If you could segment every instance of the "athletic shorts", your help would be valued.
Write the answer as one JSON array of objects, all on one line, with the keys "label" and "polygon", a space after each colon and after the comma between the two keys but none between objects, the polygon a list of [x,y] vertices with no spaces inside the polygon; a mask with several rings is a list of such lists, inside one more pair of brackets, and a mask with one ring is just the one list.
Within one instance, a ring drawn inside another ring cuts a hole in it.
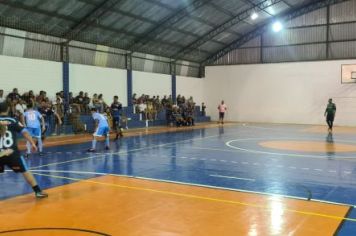
[{"label": "athletic shorts", "polygon": [[96,136],[98,136],[99,137],[108,135],[109,131],[109,127],[99,127],[93,135]]},{"label": "athletic shorts", "polygon": [[326,118],[327,121],[334,121],[334,117],[336,117],[334,115],[330,115],[328,114]]},{"label": "athletic shorts", "polygon": [[41,138],[41,129],[39,128],[33,128],[27,127],[26,129],[29,133],[31,137],[40,138]]},{"label": "athletic shorts", "polygon": [[7,166],[17,173],[23,173],[29,170],[26,163],[23,157],[18,153],[19,154],[13,154],[9,156],[6,156],[0,157],[0,173],[3,173],[4,171],[4,167]]},{"label": "athletic shorts", "polygon": [[120,117],[113,117],[113,127],[115,130],[120,128]]},{"label": "athletic shorts", "polygon": [[224,118],[224,114],[226,113],[223,112],[219,112],[219,118],[222,119]]}]

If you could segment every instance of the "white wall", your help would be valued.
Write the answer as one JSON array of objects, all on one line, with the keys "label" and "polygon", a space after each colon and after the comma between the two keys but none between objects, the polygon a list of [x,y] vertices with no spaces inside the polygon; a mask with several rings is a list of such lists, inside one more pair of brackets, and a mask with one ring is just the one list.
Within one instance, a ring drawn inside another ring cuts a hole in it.
[{"label": "white wall", "polygon": [[204,87],[203,82],[204,84],[204,79],[198,78],[179,76],[177,76],[176,79],[176,90],[177,95],[180,94],[188,98],[193,95],[193,99],[197,103],[195,104],[200,106],[202,102],[205,102],[204,91]]},{"label": "white wall", "polygon": [[228,106],[227,120],[254,122],[288,123],[305,124],[325,124],[324,113],[328,98],[333,98],[337,108],[335,124],[340,125],[356,125],[356,84],[341,84],[341,64],[356,64],[356,60],[341,60],[337,61],[306,62],[290,63],[268,64],[228,66],[217,66],[207,67],[204,85],[208,110],[213,115],[213,119],[217,119],[217,106],[223,98]]},{"label": "white wall", "polygon": [[141,72],[137,71],[133,71],[133,94],[136,93],[138,97],[142,94],[153,96],[159,95],[161,98],[165,95],[168,95],[167,96],[171,94],[171,76],[169,75],[153,73]]},{"label": "white wall", "polygon": [[19,89],[19,93],[21,94],[26,91],[33,90],[37,94],[41,90],[47,91],[47,95],[51,98],[54,98],[56,92],[63,90],[62,73],[62,63],[40,60],[29,59],[16,57],[0,56],[0,89],[4,90],[6,94],[11,91],[15,87]]},{"label": "white wall", "polygon": [[108,104],[111,104],[114,95],[119,95],[119,101],[124,105],[122,106],[127,106],[127,71],[125,70],[107,68],[91,66],[75,64],[70,64],[69,67],[70,79],[70,83],[69,87],[74,96],[77,96],[80,91],[88,92],[90,97],[92,97],[94,93],[98,94],[102,93],[104,97],[104,101]]}]

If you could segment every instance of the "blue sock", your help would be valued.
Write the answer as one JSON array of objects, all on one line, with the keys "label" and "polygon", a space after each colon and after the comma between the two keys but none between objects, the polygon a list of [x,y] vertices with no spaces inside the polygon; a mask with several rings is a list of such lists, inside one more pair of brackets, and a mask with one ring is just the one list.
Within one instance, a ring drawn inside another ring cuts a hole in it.
[{"label": "blue sock", "polygon": [[42,140],[40,137],[38,140],[38,146],[39,152],[42,152],[43,148],[43,145]]},{"label": "blue sock", "polygon": [[106,137],[106,146],[109,147],[110,143],[110,138],[108,134]]}]

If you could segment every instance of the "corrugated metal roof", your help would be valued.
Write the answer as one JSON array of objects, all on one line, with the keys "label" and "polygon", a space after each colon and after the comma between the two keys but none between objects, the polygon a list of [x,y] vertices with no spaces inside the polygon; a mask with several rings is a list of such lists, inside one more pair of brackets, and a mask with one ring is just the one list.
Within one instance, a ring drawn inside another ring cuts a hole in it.
[{"label": "corrugated metal roof", "polygon": [[[198,62],[203,61],[213,53],[250,32],[272,17],[311,2],[312,0],[230,0],[186,0],[182,1],[170,0],[42,0],[5,0],[0,2],[0,25],[13,28],[74,40],[120,48],[126,50],[153,54],[173,58],[178,55],[176,59],[191,60]],[[260,15],[256,21],[242,15],[248,11],[254,10]],[[227,27],[223,25],[235,19],[235,23]],[[223,27],[221,32],[212,32]],[[266,3],[268,7],[261,4]]]}]

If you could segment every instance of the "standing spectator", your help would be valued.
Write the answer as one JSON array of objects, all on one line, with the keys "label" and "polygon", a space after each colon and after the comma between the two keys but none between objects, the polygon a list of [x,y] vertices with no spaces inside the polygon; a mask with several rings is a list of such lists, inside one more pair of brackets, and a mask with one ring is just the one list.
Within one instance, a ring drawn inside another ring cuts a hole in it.
[{"label": "standing spectator", "polygon": [[100,104],[98,99],[98,95],[95,93],[92,98],[92,107],[96,108],[98,111],[100,108]]},{"label": "standing spectator", "polygon": [[46,97],[45,96],[45,92],[44,91],[40,91],[39,95],[36,97],[36,105],[40,106],[42,102],[44,102]]},{"label": "standing spectator", "polygon": [[4,90],[1,89],[0,92],[0,103],[4,102],[5,100],[4,96],[3,98]]},{"label": "standing spectator", "polygon": [[144,118],[145,119],[147,119],[146,109],[147,107],[145,103],[141,100],[140,101],[140,102],[138,106],[138,108],[140,116],[140,120],[144,119],[143,118],[143,114],[145,115]]},{"label": "standing spectator", "polygon": [[76,113],[81,113],[80,105],[76,103],[76,99],[73,97],[73,93],[71,92],[69,92],[69,103],[70,107],[75,109],[76,110],[71,112]]},{"label": "standing spectator", "polygon": [[60,133],[60,128],[63,123],[64,119],[64,106],[62,102],[60,97],[57,97],[56,102],[54,105],[54,112],[59,116],[55,116],[55,131],[58,136]]},{"label": "standing spectator", "polygon": [[333,103],[331,97],[328,101],[328,103],[326,109],[324,113],[325,118],[326,116],[326,121],[328,125],[329,129],[327,130],[330,132],[332,132],[333,124],[336,112],[336,105]]},{"label": "standing spectator", "polygon": [[137,104],[137,95],[135,92],[132,97],[132,104]]},{"label": "standing spectator", "polygon": [[74,102],[80,106],[80,111],[81,113],[84,109],[84,102],[83,104],[84,100],[84,92],[82,91],[80,91],[78,96],[76,96],[74,100],[76,101]]},{"label": "standing spectator", "polygon": [[163,98],[161,101],[162,106],[165,108],[168,102],[167,96],[165,94]]},{"label": "standing spectator", "polygon": [[218,106],[219,114],[219,121],[218,123],[224,124],[224,120],[225,112],[227,111],[227,107],[223,100],[222,100],[220,105]]},{"label": "standing spectator", "polygon": [[11,101],[16,100],[14,99],[19,99],[20,97],[19,92],[18,94],[18,89],[16,88],[14,88],[12,92],[8,94],[7,98]]},{"label": "standing spectator", "polygon": [[102,113],[107,106],[103,98],[103,94],[99,94],[98,98],[98,102],[100,106],[100,108],[99,112],[100,112]]},{"label": "standing spectator", "polygon": [[89,113],[90,109],[89,106],[91,99],[89,97],[87,91],[84,95],[83,101],[84,111],[85,113]]},{"label": "standing spectator", "polygon": [[167,100],[168,104],[173,105],[173,100],[172,95],[169,95],[168,99]]},{"label": "standing spectator", "polygon": [[30,104],[33,106],[31,107],[35,107],[35,96],[33,91],[31,89],[29,92],[24,94],[23,96],[23,100],[25,101],[27,105]]},{"label": "standing spectator", "polygon": [[16,115],[20,121],[21,119],[22,121],[23,117],[25,110],[26,112],[27,106],[24,100],[20,99],[19,100],[15,107],[16,113]]},{"label": "standing spectator", "polygon": [[204,102],[203,102],[201,107],[202,111],[202,116],[205,116],[206,115],[206,111],[204,110],[206,110],[206,106]]},{"label": "standing spectator", "polygon": [[122,127],[120,125],[122,108],[122,104],[119,102],[118,97],[119,96],[114,96],[113,101],[110,108],[113,119],[113,129],[115,130],[116,134],[115,140],[118,140],[119,136],[122,137],[123,135],[122,131]]},{"label": "standing spectator", "polygon": [[183,103],[182,98],[180,94],[179,93],[176,99],[177,105],[179,106]]}]

